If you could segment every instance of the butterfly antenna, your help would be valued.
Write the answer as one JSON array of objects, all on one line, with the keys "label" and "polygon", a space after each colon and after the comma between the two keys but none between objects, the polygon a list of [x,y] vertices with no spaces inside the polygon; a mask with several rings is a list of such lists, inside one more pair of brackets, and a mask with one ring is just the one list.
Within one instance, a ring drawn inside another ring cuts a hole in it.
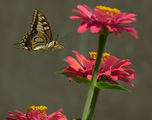
[{"label": "butterfly antenna", "polygon": [[22,43],[17,42],[19,43],[15,43],[12,45],[17,46],[15,45],[20,45]]},{"label": "butterfly antenna", "polygon": [[21,43],[22,42],[19,42],[12,44],[17,47],[15,48],[17,49],[21,49],[21,47],[19,46]]}]

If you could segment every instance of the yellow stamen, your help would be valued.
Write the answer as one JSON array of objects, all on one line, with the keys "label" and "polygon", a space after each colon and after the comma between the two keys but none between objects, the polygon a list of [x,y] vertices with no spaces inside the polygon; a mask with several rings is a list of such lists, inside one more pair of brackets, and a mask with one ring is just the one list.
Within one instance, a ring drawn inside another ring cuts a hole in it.
[{"label": "yellow stamen", "polygon": [[112,8],[104,6],[96,6],[96,8],[106,13],[107,14],[109,14],[113,16],[115,14],[121,13],[120,12],[120,10],[116,8]]},{"label": "yellow stamen", "polygon": [[94,60],[95,60],[97,56],[97,52],[89,52],[90,57],[89,58],[89,59]]},{"label": "yellow stamen", "polygon": [[106,60],[110,55],[110,54],[106,52],[104,53],[103,53],[102,57],[102,61],[106,61]]},{"label": "yellow stamen", "polygon": [[45,114],[47,109],[47,107],[45,106],[33,106],[35,105],[28,107],[26,109],[28,112],[33,111],[38,111],[36,112],[41,113]]},{"label": "yellow stamen", "polygon": [[[89,52],[89,56],[90,54],[89,59],[92,60],[96,60],[97,56],[97,52]],[[110,54],[106,52],[104,53],[103,53],[102,57],[102,61],[106,61],[106,60],[110,55]]]}]

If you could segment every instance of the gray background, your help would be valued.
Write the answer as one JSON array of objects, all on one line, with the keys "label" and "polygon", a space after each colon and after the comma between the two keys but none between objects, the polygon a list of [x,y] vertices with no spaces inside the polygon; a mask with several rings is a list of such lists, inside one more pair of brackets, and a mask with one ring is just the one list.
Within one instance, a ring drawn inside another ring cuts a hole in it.
[{"label": "gray background", "polygon": [[[132,24],[139,33],[140,39],[136,40],[125,31],[120,38],[113,35],[109,35],[106,47],[107,52],[122,59],[130,58],[133,64],[132,66],[136,71],[136,77],[134,81],[136,87],[132,88],[125,84],[124,86],[131,90],[133,93],[127,93],[120,91],[115,91],[109,90],[105,91],[101,91],[99,97],[95,113],[94,120],[152,120],[152,114],[151,110],[152,106],[152,93],[151,95],[152,87],[151,70],[152,60],[151,49],[152,42],[150,37],[152,24],[151,19],[151,0],[40,0],[0,0],[0,74],[0,119],[3,120],[8,115],[7,111],[17,109],[25,112],[24,108],[31,105],[44,105],[48,106],[47,114],[49,114],[63,107],[63,112],[69,119],[81,117],[88,90],[88,85],[78,84],[74,82],[69,83],[67,78],[61,75],[54,74],[62,67],[69,65],[62,60],[67,56],[70,55],[74,56],[71,51],[73,49],[88,57],[88,51],[96,51],[97,41],[97,35],[89,33],[89,31],[83,34],[79,34],[76,30],[81,20],[70,20],[69,16],[74,14],[71,10],[76,7],[77,4],[86,4],[93,9],[97,5],[104,5],[117,8],[122,11],[130,13],[132,12],[137,14],[137,21]],[[65,45],[65,49],[61,51],[28,51],[16,48],[13,44],[21,40],[23,35],[29,30],[34,8],[43,12],[47,18],[53,30],[54,40],[59,33],[59,42]]]}]

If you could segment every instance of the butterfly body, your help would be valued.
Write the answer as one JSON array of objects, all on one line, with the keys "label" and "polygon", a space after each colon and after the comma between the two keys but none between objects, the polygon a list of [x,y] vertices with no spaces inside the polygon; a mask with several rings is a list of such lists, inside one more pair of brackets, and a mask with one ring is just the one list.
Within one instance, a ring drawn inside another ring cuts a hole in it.
[{"label": "butterfly body", "polygon": [[21,47],[30,51],[31,50],[48,50],[63,49],[64,47],[64,46],[60,44],[56,41],[53,41],[51,30],[51,29],[48,22],[47,21],[46,17],[43,14],[43,13],[37,10],[35,10],[33,16],[33,20],[31,26],[31,30],[29,33],[28,31],[26,35],[24,35],[23,40],[21,43],[18,43],[22,46]]}]

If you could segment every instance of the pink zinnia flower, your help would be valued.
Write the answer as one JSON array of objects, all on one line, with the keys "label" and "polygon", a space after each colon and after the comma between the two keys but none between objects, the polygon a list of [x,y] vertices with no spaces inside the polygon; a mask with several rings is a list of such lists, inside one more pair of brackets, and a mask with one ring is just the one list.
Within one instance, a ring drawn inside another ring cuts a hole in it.
[{"label": "pink zinnia flower", "polygon": [[6,120],[67,120],[66,116],[65,116],[61,113],[62,109],[60,109],[57,111],[49,115],[46,114],[46,111],[47,107],[45,106],[31,106],[26,109],[29,111],[25,114],[17,110],[16,110],[13,112],[9,112],[9,115],[13,117],[14,118],[6,118]]},{"label": "pink zinnia flower", "polygon": [[89,29],[93,33],[99,33],[102,29],[106,27],[108,30],[118,36],[120,35],[122,30],[126,31],[132,35],[137,39],[138,37],[136,30],[132,27],[128,26],[123,26],[124,24],[133,23],[131,22],[136,21],[136,17],[135,19],[136,14],[130,14],[124,13],[119,10],[115,8],[112,8],[104,6],[95,6],[97,7],[93,9],[95,10],[91,10],[87,5],[77,5],[78,10],[73,9],[72,11],[78,14],[79,15],[71,16],[69,17],[72,19],[81,19],[84,21],[82,22],[81,22],[79,27],[78,28],[78,32],[82,33]]},{"label": "pink zinnia flower", "polygon": [[[119,80],[127,83],[131,85],[132,86],[134,86],[134,84],[130,82],[129,78],[130,79],[134,79],[134,70],[130,68],[123,68],[131,64],[128,59],[119,61],[119,59],[113,56],[109,56],[111,55],[107,53],[104,53],[101,62],[97,76],[97,80],[99,81],[100,80],[110,83],[110,84],[114,84],[118,85],[120,83],[116,82]],[[61,72],[70,73],[71,73],[77,76],[82,78],[86,78],[89,80],[93,79],[92,78],[92,75],[95,63],[95,61],[97,53],[93,52],[90,52],[90,58],[88,59],[87,60],[84,56],[73,50],[72,52],[76,55],[77,60],[74,58],[70,56],[66,57],[65,61],[69,63],[69,66],[65,67],[63,71]],[[72,78],[69,78],[69,80],[72,80]]]}]

